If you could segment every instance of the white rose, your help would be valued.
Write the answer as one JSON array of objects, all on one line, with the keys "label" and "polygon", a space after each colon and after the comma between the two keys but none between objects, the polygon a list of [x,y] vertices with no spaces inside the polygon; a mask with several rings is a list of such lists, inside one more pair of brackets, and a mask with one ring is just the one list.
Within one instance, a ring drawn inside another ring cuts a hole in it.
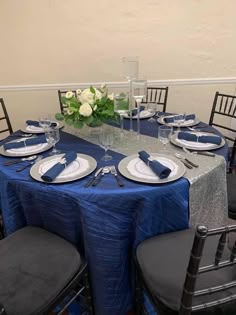
[{"label": "white rose", "polygon": [[82,103],[88,103],[92,105],[96,99],[101,99],[102,97],[102,93],[96,89],[95,90],[95,94],[91,92],[89,88],[87,89],[86,89],[80,94],[79,99],[81,102]]},{"label": "white rose", "polygon": [[87,117],[91,115],[92,113],[92,109],[89,103],[83,103],[80,107],[79,112],[81,115]]},{"label": "white rose", "polygon": [[109,93],[108,97],[110,100],[114,100],[114,93],[110,94]]},{"label": "white rose", "polygon": [[76,91],[76,95],[80,95],[82,92],[82,90],[81,89],[77,89]]},{"label": "white rose", "polygon": [[65,113],[68,115],[72,115],[73,113],[73,111],[68,108],[66,110],[65,108]]},{"label": "white rose", "polygon": [[79,101],[80,99],[81,103],[86,103],[93,104],[94,102],[94,94],[89,90],[91,89],[85,89],[79,96]]},{"label": "white rose", "polygon": [[68,91],[65,95],[66,98],[69,99],[73,97],[74,95],[75,94],[71,91]]}]

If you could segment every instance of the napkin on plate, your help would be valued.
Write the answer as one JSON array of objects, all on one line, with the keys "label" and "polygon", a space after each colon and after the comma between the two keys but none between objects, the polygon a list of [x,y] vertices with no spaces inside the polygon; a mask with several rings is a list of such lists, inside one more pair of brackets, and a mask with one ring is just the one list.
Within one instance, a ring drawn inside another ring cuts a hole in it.
[{"label": "napkin on plate", "polygon": [[148,165],[157,176],[161,179],[167,178],[171,172],[171,169],[170,169],[159,162],[155,160],[151,161],[150,159],[149,161],[150,155],[145,151],[141,151],[139,152],[138,152],[140,159]]},{"label": "napkin on plate", "polygon": [[31,120],[27,120],[26,123],[28,126],[42,127],[39,125],[39,121]]},{"label": "napkin on plate", "polygon": [[69,151],[71,152],[67,152],[63,157],[62,155],[61,160],[63,163],[58,162],[45,173],[40,177],[46,182],[52,182],[65,168],[66,167],[75,160],[76,160],[77,156],[77,153],[73,151]]},{"label": "napkin on plate", "polygon": [[[163,119],[165,123],[174,123],[174,117],[176,117],[179,115],[176,115],[172,117],[167,117]],[[189,114],[191,115],[186,115],[185,117],[185,121],[191,120],[195,120],[195,114]]]},{"label": "napkin on plate", "polygon": [[47,142],[45,136],[43,135],[41,136],[40,136],[23,140],[24,141],[16,142],[9,142],[4,144],[4,149],[7,150],[11,149],[20,148],[27,146],[31,146]]},{"label": "napkin on plate", "polygon": [[195,142],[205,143],[209,143],[218,145],[221,144],[222,139],[221,138],[220,136],[214,135],[200,135],[198,136],[195,134],[187,132],[178,132],[177,136],[178,138],[178,139]]}]

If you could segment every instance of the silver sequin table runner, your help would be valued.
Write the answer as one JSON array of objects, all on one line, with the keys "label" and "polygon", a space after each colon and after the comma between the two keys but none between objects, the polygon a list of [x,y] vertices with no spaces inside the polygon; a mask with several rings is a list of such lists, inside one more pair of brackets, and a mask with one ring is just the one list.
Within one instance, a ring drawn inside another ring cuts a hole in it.
[{"label": "silver sequin table runner", "polygon": [[[224,158],[218,155],[212,157],[194,154],[185,154],[182,149],[175,146],[170,143],[167,146],[168,154],[173,155],[178,152],[184,155],[194,162],[198,164],[199,168],[187,169],[184,177],[190,182],[189,199],[190,221],[191,226],[195,226],[199,223],[204,224],[211,228],[226,224],[227,220],[227,201],[226,178],[226,166]],[[127,156],[135,154],[141,150],[145,150],[150,153],[164,153],[163,150],[162,145],[157,138],[141,135],[137,137],[137,134],[125,131],[125,135],[121,138],[120,133],[120,129],[110,126],[106,126],[110,131],[114,133],[114,143],[112,150],[123,154]],[[98,135],[101,130],[87,127],[77,131],[74,129],[69,127],[65,127],[65,131],[69,132],[93,143],[98,144]]]}]

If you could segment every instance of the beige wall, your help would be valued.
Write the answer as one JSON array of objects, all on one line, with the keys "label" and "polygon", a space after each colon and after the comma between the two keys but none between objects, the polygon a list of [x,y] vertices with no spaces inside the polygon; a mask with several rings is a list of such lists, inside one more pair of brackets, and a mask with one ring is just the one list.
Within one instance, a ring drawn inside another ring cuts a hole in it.
[{"label": "beige wall", "polygon": [[[235,0],[99,0],[82,1],[74,0],[0,0],[0,36],[1,40],[0,57],[0,85],[56,83],[102,81],[117,81],[122,80],[121,56],[140,55],[140,72],[146,75],[147,79],[167,79],[236,76],[236,25],[235,12],[236,4]],[[6,102],[14,124],[17,128],[28,111],[37,117],[40,106],[44,110],[54,111],[58,106],[55,93],[34,93],[0,93],[6,98]],[[173,92],[170,91],[170,108],[187,108],[191,105],[198,110],[200,116],[207,119],[212,101],[208,103],[215,91],[214,86],[205,89],[196,87],[173,88]],[[229,85],[226,89],[233,93],[235,88]],[[205,102],[200,95],[203,90],[206,95]]]}]

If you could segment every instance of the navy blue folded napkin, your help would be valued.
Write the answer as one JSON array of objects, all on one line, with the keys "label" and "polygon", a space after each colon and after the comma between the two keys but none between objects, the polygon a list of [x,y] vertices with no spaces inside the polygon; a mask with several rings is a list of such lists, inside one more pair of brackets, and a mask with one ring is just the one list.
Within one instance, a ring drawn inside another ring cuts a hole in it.
[{"label": "navy blue folded napkin", "polygon": [[209,143],[218,145],[221,144],[222,139],[221,138],[220,136],[214,135],[202,135],[198,136],[195,134],[187,132],[178,132],[177,136],[178,138],[183,140],[196,142],[205,143]]},{"label": "navy blue folded napkin", "polygon": [[152,170],[157,176],[161,179],[167,178],[171,172],[171,169],[170,169],[159,162],[155,160],[151,161],[150,159],[149,161],[150,155],[145,151],[142,151],[138,152],[140,159],[142,159]]},{"label": "navy blue folded napkin", "polygon": [[39,121],[31,120],[27,120],[26,123],[28,125],[38,127],[42,127],[39,125]]},{"label": "navy blue folded napkin", "polygon": [[[163,118],[164,122],[167,123],[174,123],[174,117],[178,117],[178,115],[174,115],[176,116]],[[195,120],[195,114],[189,114],[191,115],[186,115],[185,117],[185,121],[191,120]]]},{"label": "navy blue folded napkin", "polygon": [[16,142],[9,142],[4,144],[4,149],[6,150],[25,147],[26,146],[30,146],[42,143],[46,143],[47,142],[45,136],[43,135],[32,138],[26,139],[24,141]]},{"label": "navy blue folded napkin", "polygon": [[46,182],[52,182],[65,168],[67,166],[74,161],[77,157],[77,153],[73,151],[69,151],[71,152],[68,152],[61,158],[63,162],[63,163],[58,162],[52,167],[44,174],[40,177]]},{"label": "navy blue folded napkin", "polygon": [[[137,112],[137,108],[133,109],[131,112],[132,116],[136,116],[138,111]],[[144,110],[145,108],[146,107],[141,105],[140,108],[140,112]]]}]

